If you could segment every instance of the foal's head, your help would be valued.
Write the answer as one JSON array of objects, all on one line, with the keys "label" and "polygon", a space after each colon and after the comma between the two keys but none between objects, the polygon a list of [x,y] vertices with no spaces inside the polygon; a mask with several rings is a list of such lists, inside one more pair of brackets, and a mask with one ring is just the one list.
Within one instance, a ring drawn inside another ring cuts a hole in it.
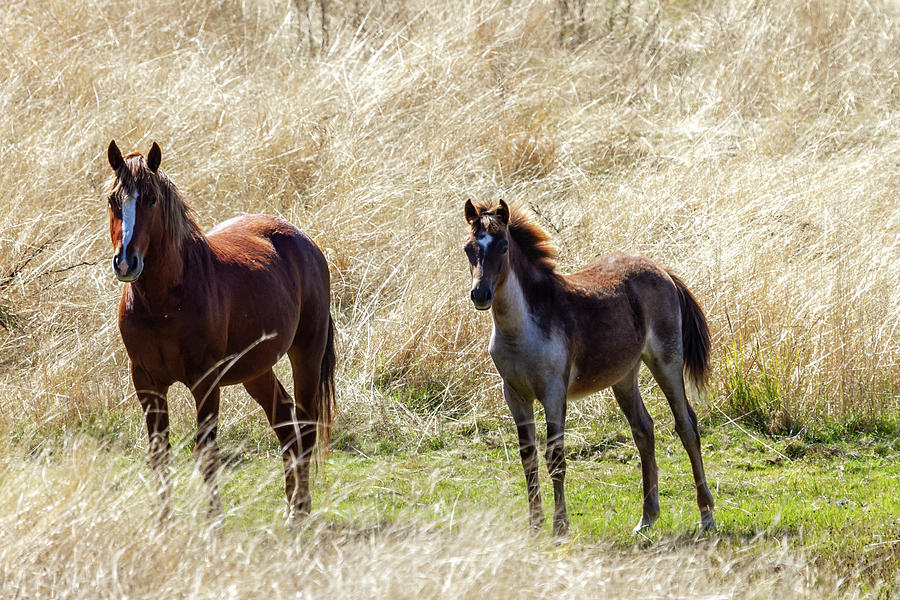
[{"label": "foal's head", "polygon": [[509,271],[509,233],[508,228],[510,216],[509,206],[501,199],[498,206],[484,205],[474,205],[471,200],[467,200],[465,206],[465,217],[471,228],[471,233],[463,247],[469,260],[472,281],[471,298],[475,307],[480,310],[488,310],[492,304],[496,285],[504,281]]},{"label": "foal's head", "polygon": [[187,207],[182,205],[174,187],[165,175],[159,169],[162,154],[159,147],[154,141],[146,159],[139,153],[133,153],[123,157],[115,141],[111,141],[108,150],[108,159],[114,175],[108,199],[111,238],[115,253],[112,260],[113,271],[119,281],[130,282],[137,280],[144,267],[144,260],[152,244],[162,244],[175,214],[181,214],[181,218],[190,221]]}]

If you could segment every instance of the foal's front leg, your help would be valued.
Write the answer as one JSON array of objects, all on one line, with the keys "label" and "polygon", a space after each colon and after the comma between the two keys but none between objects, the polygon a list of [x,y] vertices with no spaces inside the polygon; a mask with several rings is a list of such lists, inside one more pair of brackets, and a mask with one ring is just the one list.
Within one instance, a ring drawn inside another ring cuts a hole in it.
[{"label": "foal's front leg", "polygon": [[171,516],[171,508],[169,470],[171,463],[171,451],[169,443],[169,419],[167,407],[167,386],[154,383],[149,376],[140,369],[132,364],[132,380],[145,417],[148,434],[148,450],[151,467],[157,476],[157,493],[159,497],[160,507],[159,517],[161,522],[168,520]]},{"label": "foal's front leg", "polygon": [[567,534],[569,527],[569,521],[566,508],[564,486],[566,470],[566,462],[564,450],[564,430],[567,406],[565,385],[560,383],[555,385],[548,385],[542,401],[545,411],[547,427],[547,440],[546,459],[554,490],[554,510],[553,531],[556,536],[563,536]]},{"label": "foal's front leg", "polygon": [[544,520],[544,516],[541,502],[538,466],[538,454],[534,416],[533,401],[523,399],[504,379],[503,384],[503,393],[511,412],[517,428],[520,455],[525,476],[529,506],[529,518],[530,526],[536,530],[540,528]]}]

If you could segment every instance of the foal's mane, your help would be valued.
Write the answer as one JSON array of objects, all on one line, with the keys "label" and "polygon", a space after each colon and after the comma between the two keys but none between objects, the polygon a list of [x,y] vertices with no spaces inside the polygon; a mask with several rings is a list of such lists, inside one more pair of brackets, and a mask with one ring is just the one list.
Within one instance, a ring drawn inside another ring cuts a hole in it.
[{"label": "foal's mane", "polygon": [[[557,251],[548,233],[542,228],[525,212],[517,206],[509,206],[509,213],[508,232],[509,236],[516,244],[528,263],[539,270],[548,274],[555,274]],[[497,214],[499,206],[488,202],[474,203],[479,218],[472,222],[473,235],[483,231],[490,234],[495,234],[501,230],[502,224]]]},{"label": "foal's mane", "polygon": [[123,166],[117,170],[111,183],[110,194],[117,194],[126,187],[135,188],[142,197],[148,194],[156,197],[161,206],[166,231],[176,249],[180,250],[183,242],[203,235],[195,219],[195,212],[184,200],[176,187],[161,169],[152,172],[142,154],[134,152],[124,157]]}]

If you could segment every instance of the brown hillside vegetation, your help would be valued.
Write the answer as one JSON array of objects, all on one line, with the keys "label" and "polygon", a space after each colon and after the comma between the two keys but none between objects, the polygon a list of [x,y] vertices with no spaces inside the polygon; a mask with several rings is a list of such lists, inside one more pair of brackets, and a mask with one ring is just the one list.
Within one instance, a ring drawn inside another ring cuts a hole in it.
[{"label": "brown hillside vegetation", "polygon": [[289,2],[209,3],[165,0],[151,11],[117,2],[21,2],[4,5],[0,59],[0,194],[3,241],[0,251],[2,424],[12,428],[35,419],[63,424],[85,412],[116,405],[128,389],[113,315],[119,289],[110,276],[103,192],[108,171],[103,152],[110,138],[145,153],[152,139],[163,145],[163,166],[198,210],[204,227],[240,212],[275,212],[297,223],[318,240],[333,267],[334,299],[341,336],[343,401],[364,412],[396,390],[439,395],[445,409],[481,412],[502,409],[485,346],[490,321],[468,304],[461,207],[465,197],[502,198],[532,208],[561,249],[561,265],[567,271],[608,250],[638,251],[674,268],[696,292],[710,317],[715,351],[712,407],[762,414],[776,430],[817,417],[870,420],[897,413],[900,384],[900,212],[897,208],[900,33],[890,4],[840,2],[641,2],[588,5],[583,43],[572,37],[562,45],[552,3],[385,3],[365,12],[355,3],[329,3],[329,46],[320,59],[300,39],[309,33]]}]

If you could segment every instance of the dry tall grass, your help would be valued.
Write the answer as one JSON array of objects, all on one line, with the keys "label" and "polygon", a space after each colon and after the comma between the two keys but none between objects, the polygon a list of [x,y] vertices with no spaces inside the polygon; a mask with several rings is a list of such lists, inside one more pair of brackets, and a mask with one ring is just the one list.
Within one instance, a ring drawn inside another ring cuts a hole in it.
[{"label": "dry tall grass", "polygon": [[[66,1],[4,3],[0,55],[0,228],[2,416],[6,430],[35,420],[60,424],[117,406],[129,390],[113,317],[118,288],[109,275],[102,190],[108,173],[103,152],[110,138],[143,152],[154,139],[163,145],[163,165],[197,208],[205,227],[240,212],[273,211],[297,223],[317,239],[332,265],[342,356],[340,380],[346,414],[369,414],[393,394],[428,393],[441,408],[472,416],[502,409],[485,346],[489,319],[468,306],[461,206],[465,197],[501,197],[531,207],[560,245],[562,266],[572,270],[603,251],[634,250],[675,268],[695,290],[709,314],[716,350],[713,406],[725,406],[736,384],[776,391],[764,415],[788,425],[822,415],[839,420],[897,415],[900,384],[900,212],[897,207],[900,34],[894,5],[877,2],[637,2],[588,5],[586,42],[561,41],[552,3],[540,2],[383,3],[366,11],[356,2],[328,2],[330,44],[323,58],[311,57],[301,35],[309,35],[291,2],[270,0],[238,3],[165,0],[150,10],[126,2]],[[586,412],[606,411],[606,401],[593,401]]]}]

